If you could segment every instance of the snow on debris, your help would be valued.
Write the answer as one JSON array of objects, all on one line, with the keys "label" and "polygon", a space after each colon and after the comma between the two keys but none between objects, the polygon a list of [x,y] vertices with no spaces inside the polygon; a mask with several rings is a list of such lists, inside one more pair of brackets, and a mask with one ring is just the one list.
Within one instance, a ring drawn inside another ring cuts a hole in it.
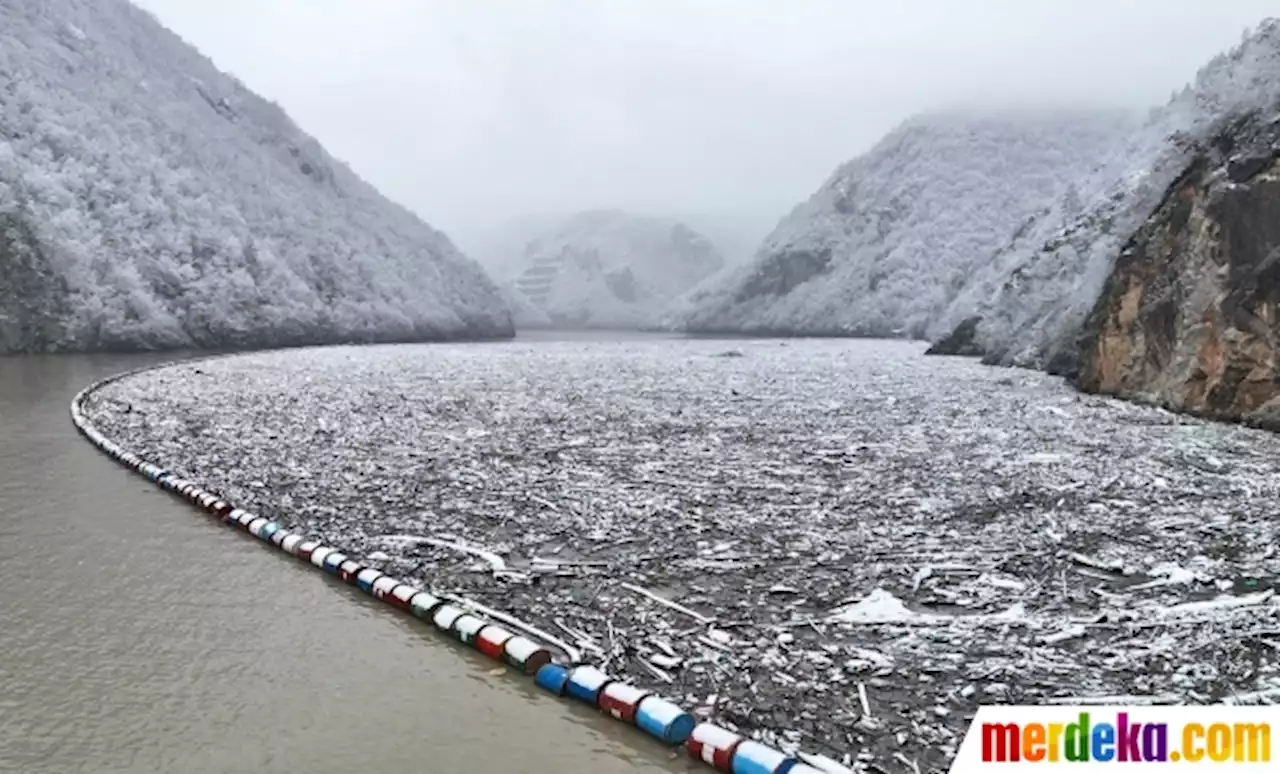
[{"label": "snow on debris", "polygon": [[1159,409],[1077,394],[1052,376],[995,369],[956,358],[924,358],[916,344],[866,341],[734,341],[737,357],[723,357],[725,342],[637,337],[620,343],[577,341],[293,350],[178,365],[127,378],[92,396],[85,412],[105,433],[271,517],[367,556],[380,551],[387,571],[509,611],[570,642],[595,664],[673,697],[696,713],[788,749],[826,756],[858,771],[945,771],[979,702],[1094,703],[1118,696],[1134,702],[1269,702],[1280,698],[1280,606],[1273,595],[1280,493],[1280,437],[1181,417]]}]

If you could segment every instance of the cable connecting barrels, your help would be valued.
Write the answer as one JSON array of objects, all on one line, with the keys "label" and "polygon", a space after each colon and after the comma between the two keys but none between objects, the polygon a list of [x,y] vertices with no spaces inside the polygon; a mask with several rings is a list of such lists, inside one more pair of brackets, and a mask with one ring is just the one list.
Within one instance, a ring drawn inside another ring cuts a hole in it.
[{"label": "cable connecting barrels", "polygon": [[535,683],[549,692],[594,706],[610,717],[636,727],[667,745],[684,745],[691,756],[730,774],[825,774],[788,755],[709,723],[697,724],[692,715],[661,696],[620,681],[589,665],[556,663],[552,651],[538,642],[482,617],[462,603],[427,591],[359,562],[340,549],[295,532],[274,521],[233,505],[230,500],[124,449],[95,428],[83,413],[84,400],[98,388],[139,371],[133,371],[103,380],[82,390],[71,403],[72,422],[96,447],[120,463],[136,471],[158,487],[192,503],[222,523],[239,530],[437,628],[455,640],[468,645],[492,659],[534,677]]}]

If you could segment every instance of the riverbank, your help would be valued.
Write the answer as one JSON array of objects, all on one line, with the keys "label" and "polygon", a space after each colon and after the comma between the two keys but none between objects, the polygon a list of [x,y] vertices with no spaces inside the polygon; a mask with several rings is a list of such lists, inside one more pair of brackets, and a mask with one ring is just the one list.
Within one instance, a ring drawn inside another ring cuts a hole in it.
[{"label": "riverbank", "polygon": [[922,358],[919,344],[861,341],[696,341],[638,338],[618,342],[584,341],[324,349],[237,356],[146,372],[104,387],[84,409],[108,437],[209,485],[264,516],[358,552],[399,577],[478,599],[575,640],[600,665],[672,696],[699,714],[784,747],[797,746],[889,771],[945,769],[978,702],[1043,702],[1131,694],[1154,700],[1211,700],[1280,687],[1265,640],[1279,613],[1268,591],[1277,563],[1272,508],[1280,489],[1280,438],[1176,416],[1157,409],[1077,394],[1053,376],[993,369],[955,358]]}]

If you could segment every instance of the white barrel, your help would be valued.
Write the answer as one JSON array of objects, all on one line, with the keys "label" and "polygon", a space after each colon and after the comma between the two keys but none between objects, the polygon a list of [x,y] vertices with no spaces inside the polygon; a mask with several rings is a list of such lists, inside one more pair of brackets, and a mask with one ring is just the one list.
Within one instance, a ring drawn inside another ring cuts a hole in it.
[{"label": "white barrel", "polygon": [[297,554],[299,544],[303,542],[303,537],[295,534],[290,534],[281,540],[280,548],[286,552],[295,555]]},{"label": "white barrel", "polygon": [[410,611],[417,617],[425,620],[431,615],[433,610],[441,603],[441,600],[428,592],[423,591],[414,596],[410,603]]},{"label": "white barrel", "polygon": [[551,662],[551,654],[546,648],[522,636],[517,635],[506,642],[504,646],[504,658],[510,664],[528,674],[536,674],[541,667]]},{"label": "white barrel", "polygon": [[260,535],[262,529],[269,521],[269,519],[259,517],[249,522],[248,529],[249,533],[256,537]]},{"label": "white barrel", "polygon": [[437,609],[433,617],[433,620],[437,627],[445,631],[450,631],[454,622],[464,614],[462,610],[452,605],[446,604]]},{"label": "white barrel", "polygon": [[465,614],[455,620],[451,629],[455,636],[464,643],[472,644],[480,630],[486,626],[487,622],[473,615]]},{"label": "white barrel", "polygon": [[295,537],[294,534],[283,528],[274,533],[271,538],[272,543],[278,547],[282,547],[285,540],[290,537]]},{"label": "white barrel", "polygon": [[382,575],[372,584],[372,592],[375,597],[380,599],[385,597],[391,593],[400,583],[399,579],[386,575]]},{"label": "white barrel", "polygon": [[335,549],[325,546],[320,546],[313,551],[310,558],[311,563],[317,567],[323,569],[325,560],[328,555],[335,552]]},{"label": "white barrel", "polygon": [[[253,522],[260,518],[255,514],[244,510],[237,521],[242,527],[249,528]],[[263,519],[264,524],[267,520]]]},{"label": "white barrel", "polygon": [[227,515],[226,520],[231,522],[238,523],[241,516],[246,512],[241,509],[236,508],[238,509],[234,509]]}]

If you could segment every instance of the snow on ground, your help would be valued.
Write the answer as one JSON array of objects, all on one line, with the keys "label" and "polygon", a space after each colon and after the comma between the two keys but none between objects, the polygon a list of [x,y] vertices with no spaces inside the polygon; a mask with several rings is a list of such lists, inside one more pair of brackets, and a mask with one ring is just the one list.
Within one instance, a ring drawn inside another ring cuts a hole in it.
[{"label": "snow on ground", "polygon": [[605,668],[666,692],[696,712],[784,745],[847,760],[858,771],[945,771],[979,702],[1266,701],[1279,696],[1280,607],[1272,595],[1280,482],[1280,437],[1073,392],[1057,378],[951,358],[924,358],[916,344],[868,341],[636,339],[611,342],[584,340],[283,351],[174,366],[128,378],[97,393],[86,408],[95,424],[130,447],[211,484],[243,505],[384,562],[391,572],[513,612],[575,643]]}]

